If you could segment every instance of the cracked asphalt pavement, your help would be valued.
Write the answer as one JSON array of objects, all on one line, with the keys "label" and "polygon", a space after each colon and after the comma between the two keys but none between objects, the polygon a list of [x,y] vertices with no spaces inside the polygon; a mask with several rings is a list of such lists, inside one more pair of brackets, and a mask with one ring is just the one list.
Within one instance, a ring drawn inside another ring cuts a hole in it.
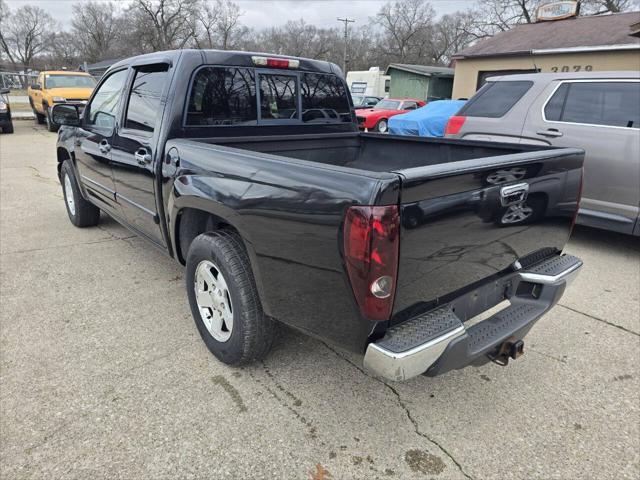
[{"label": "cracked asphalt pavement", "polygon": [[559,305],[538,322],[526,339],[525,356],[505,368],[493,364],[453,372],[436,378],[419,377],[405,383],[384,383],[361,370],[361,359],[284,328],[272,353],[261,363],[237,370],[218,363],[207,351],[190,316],[181,266],[107,217],[97,229],[75,229],[68,220],[56,174],[55,136],[30,122],[17,121],[15,135],[0,135],[0,479],[170,479],[314,479],[622,479],[640,478],[640,243],[638,239],[579,227],[566,250],[584,259],[585,267]]}]

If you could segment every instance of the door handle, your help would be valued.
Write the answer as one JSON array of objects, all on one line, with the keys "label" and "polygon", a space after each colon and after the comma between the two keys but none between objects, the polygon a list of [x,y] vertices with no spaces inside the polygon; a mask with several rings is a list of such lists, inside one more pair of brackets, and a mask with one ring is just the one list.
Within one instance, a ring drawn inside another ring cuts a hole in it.
[{"label": "door handle", "polygon": [[147,150],[146,148],[140,148],[135,152],[134,156],[138,164],[142,166],[145,166],[151,163],[151,156]]},{"label": "door handle", "polygon": [[562,137],[563,133],[558,130],[554,128],[549,129],[535,132],[539,135],[543,136],[556,138],[557,137]]},{"label": "door handle", "polygon": [[99,144],[99,150],[100,152],[105,154],[109,152],[111,150],[111,146],[110,145],[106,139],[103,139]]}]

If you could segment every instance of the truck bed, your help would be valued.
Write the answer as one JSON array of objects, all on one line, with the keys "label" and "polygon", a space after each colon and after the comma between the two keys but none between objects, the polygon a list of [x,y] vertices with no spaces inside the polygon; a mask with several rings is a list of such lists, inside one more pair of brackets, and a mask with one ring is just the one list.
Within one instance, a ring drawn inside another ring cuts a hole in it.
[{"label": "truck bed", "polygon": [[234,138],[200,138],[192,140],[209,144],[214,144],[297,159],[373,172],[388,172],[481,158],[512,154],[535,150],[543,150],[544,148],[495,142],[463,142],[452,140],[360,133],[333,134],[269,136]]},{"label": "truck bed", "polygon": [[[365,319],[356,329],[339,328],[352,305],[344,295],[344,265],[340,250],[345,210],[352,205],[397,205],[400,215],[400,248],[396,292],[390,326],[419,312],[433,309],[506,273],[518,260],[525,266],[559,254],[567,241],[578,202],[583,156],[582,150],[442,139],[414,138],[362,133],[228,138],[197,138],[169,140],[165,147],[179,151],[185,178],[176,177],[177,197],[197,196],[233,206],[232,214],[256,248],[256,264],[268,299],[279,299],[267,305],[274,317],[299,327],[300,312],[305,312],[305,330],[318,335],[336,335],[332,340],[351,346],[369,328]],[[527,225],[497,225],[506,208],[501,202],[502,188],[524,183],[531,198],[539,198],[540,210]],[[470,312],[475,312],[504,298],[503,292],[481,293]],[[319,306],[317,291],[326,294],[326,304]]]}]

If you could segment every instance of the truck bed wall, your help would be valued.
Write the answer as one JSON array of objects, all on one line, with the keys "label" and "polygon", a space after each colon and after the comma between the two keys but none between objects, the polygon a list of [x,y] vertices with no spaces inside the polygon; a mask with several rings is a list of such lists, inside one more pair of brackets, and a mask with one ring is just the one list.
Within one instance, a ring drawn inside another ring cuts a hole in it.
[{"label": "truck bed wall", "polygon": [[311,135],[255,137],[241,139],[227,138],[193,139],[201,142],[224,145],[229,147],[266,153],[315,162],[375,172],[386,172],[404,169],[521,152],[527,151],[530,147],[520,145],[480,142],[462,142],[453,140],[356,133],[341,135]]}]

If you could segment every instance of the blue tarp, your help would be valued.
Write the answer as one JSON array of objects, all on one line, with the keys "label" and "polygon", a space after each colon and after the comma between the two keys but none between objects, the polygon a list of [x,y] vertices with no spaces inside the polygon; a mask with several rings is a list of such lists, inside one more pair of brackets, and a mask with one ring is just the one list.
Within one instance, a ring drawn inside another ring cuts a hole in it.
[{"label": "blue tarp", "polygon": [[397,115],[390,118],[388,124],[390,134],[401,135],[409,135],[429,137],[443,137],[446,125],[450,117],[454,115],[464,104],[465,100],[440,100],[438,101],[432,101],[423,107],[405,114]]}]

